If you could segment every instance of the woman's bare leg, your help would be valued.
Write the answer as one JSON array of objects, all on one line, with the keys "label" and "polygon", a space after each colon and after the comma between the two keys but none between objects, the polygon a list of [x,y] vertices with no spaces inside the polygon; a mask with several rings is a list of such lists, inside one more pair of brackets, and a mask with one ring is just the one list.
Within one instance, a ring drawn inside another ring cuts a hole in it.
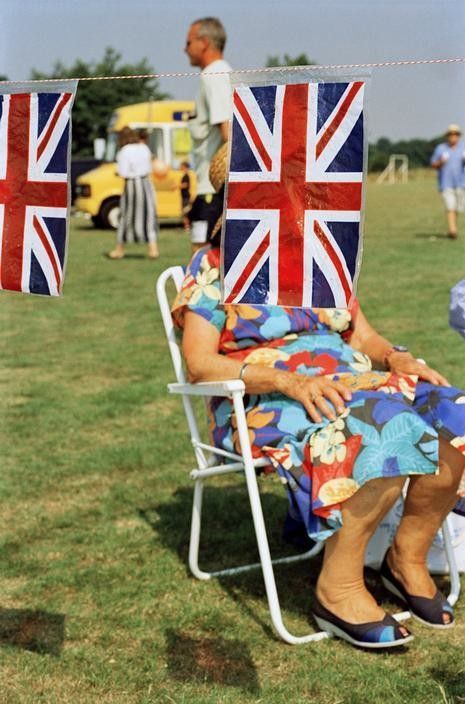
[{"label": "woman's bare leg", "polygon": [[159,253],[158,246],[156,242],[149,242],[148,247],[148,257],[151,259],[155,259],[159,257]]},{"label": "woman's bare leg", "polygon": [[448,442],[440,438],[439,475],[424,475],[411,478],[405,503],[403,516],[394,541],[388,556],[388,564],[394,575],[401,582],[408,593],[415,596],[434,597],[437,588],[427,569],[427,556],[434,538],[446,517],[457,501],[457,491],[465,466],[465,457]]},{"label": "woman's bare leg", "polygon": [[449,236],[453,238],[457,237],[457,211],[447,211],[448,231]]},{"label": "woman's bare leg", "polygon": [[343,527],[326,541],[323,566],[319,576],[316,591],[318,599],[329,610],[344,620],[354,624],[374,621],[382,619],[385,613],[365,587],[363,575],[366,549],[369,541],[380,521],[393,505],[400,495],[405,481],[405,477],[374,479],[368,482],[343,504],[342,513]]}]

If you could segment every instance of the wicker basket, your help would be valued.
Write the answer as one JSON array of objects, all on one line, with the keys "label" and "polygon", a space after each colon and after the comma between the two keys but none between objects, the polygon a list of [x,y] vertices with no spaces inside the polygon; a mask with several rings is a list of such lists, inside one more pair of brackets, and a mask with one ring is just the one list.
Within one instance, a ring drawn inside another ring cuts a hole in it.
[{"label": "wicker basket", "polygon": [[228,144],[226,141],[218,150],[212,158],[210,165],[209,176],[210,181],[216,192],[219,192],[225,182],[227,173],[227,164]]}]

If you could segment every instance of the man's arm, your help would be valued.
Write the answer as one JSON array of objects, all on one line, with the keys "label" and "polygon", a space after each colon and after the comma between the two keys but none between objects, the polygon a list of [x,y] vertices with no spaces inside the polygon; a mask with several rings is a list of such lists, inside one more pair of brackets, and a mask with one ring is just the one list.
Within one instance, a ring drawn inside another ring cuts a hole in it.
[{"label": "man's arm", "polygon": [[209,75],[207,73],[204,77],[205,93],[208,106],[210,124],[217,126],[220,131],[223,143],[227,141],[229,136],[229,122],[231,118],[232,110],[231,93],[229,77],[224,75]]},{"label": "man's arm", "polygon": [[223,142],[224,142],[228,141],[229,135],[229,123],[230,122],[226,121],[221,123],[218,126],[220,130],[221,135]]},{"label": "man's arm", "polygon": [[447,152],[443,151],[439,145],[435,150],[431,158],[430,164],[434,169],[439,169],[446,163],[447,159]]},{"label": "man's arm", "polygon": [[448,159],[440,158],[434,161],[431,161],[431,166],[436,169],[440,169],[447,160]]}]

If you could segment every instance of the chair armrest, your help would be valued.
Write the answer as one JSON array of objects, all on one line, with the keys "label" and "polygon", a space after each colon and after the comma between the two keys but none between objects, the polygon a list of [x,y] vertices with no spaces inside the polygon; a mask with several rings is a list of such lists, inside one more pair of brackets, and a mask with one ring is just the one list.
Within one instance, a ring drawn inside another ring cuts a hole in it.
[{"label": "chair armrest", "polygon": [[243,381],[239,379],[211,382],[200,382],[195,384],[183,383],[172,383],[168,384],[168,389],[170,393],[179,394],[183,394],[195,396],[206,396],[229,397],[235,392],[240,392],[243,394],[245,390],[245,385]]}]

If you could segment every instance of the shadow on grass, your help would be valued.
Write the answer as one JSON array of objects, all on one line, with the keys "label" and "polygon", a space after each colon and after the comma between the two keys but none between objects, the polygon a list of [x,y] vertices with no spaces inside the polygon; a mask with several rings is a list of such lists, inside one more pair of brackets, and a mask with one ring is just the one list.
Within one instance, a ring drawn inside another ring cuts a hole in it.
[{"label": "shadow on grass", "polygon": [[243,641],[218,637],[213,638],[209,637],[204,638],[194,637],[185,632],[168,629],[165,634],[166,639],[167,661],[169,674],[172,678],[183,682],[214,683],[238,688],[254,694],[259,694],[260,690],[256,668],[253,661],[247,644]]},{"label": "shadow on grass", "polygon": [[42,611],[36,611],[20,609],[10,609],[0,608],[0,645],[7,645],[34,652],[56,656],[60,655],[63,647],[64,637],[65,616],[61,614],[54,614]]},{"label": "shadow on grass", "polygon": [[[219,487],[205,487],[199,561],[201,569],[211,571],[259,561],[258,553],[248,499],[244,488],[232,484]],[[192,488],[181,488],[175,492],[168,501],[139,510],[139,514],[152,528],[164,546],[176,553],[186,566],[186,571],[190,575],[187,564],[192,502]],[[310,610],[310,595],[315,584],[321,563],[321,558],[317,557],[310,561],[275,567],[275,575],[282,608],[308,620]],[[261,570],[257,569],[243,574],[222,577],[218,580],[225,592],[256,622],[271,636],[270,617],[263,619],[250,602],[250,597],[261,600],[266,607],[266,596]],[[272,557],[279,557],[297,553],[281,540],[282,525],[287,509],[286,497],[263,491],[261,497]]]},{"label": "shadow on grass", "polygon": [[100,232],[102,231],[95,227],[94,226],[91,221],[85,218],[78,218],[74,215],[74,220],[72,225],[73,231],[86,232],[90,234],[93,234],[98,231]]},{"label": "shadow on grass", "polygon": [[439,233],[415,233],[414,237],[416,238],[414,239],[424,239],[432,241],[437,240],[451,240],[451,238],[449,238],[447,234]]},{"label": "shadow on grass", "polygon": [[465,681],[463,669],[460,665],[450,663],[446,663],[442,665],[436,665],[430,669],[430,674],[433,680],[437,683],[438,687],[443,695],[444,701],[453,704],[459,704],[459,702],[465,702]]},{"label": "shadow on grass", "polygon": [[[234,483],[215,487],[205,487],[200,548],[200,569],[212,571],[258,561],[258,553],[247,495],[244,488]],[[180,560],[186,567],[186,577],[191,576],[188,566],[188,550],[192,503],[192,488],[183,487],[175,491],[167,501],[140,509],[139,514],[151,527],[165,547],[178,555]],[[274,571],[282,610],[295,615],[301,620],[308,623],[311,607],[311,598],[321,566],[322,553],[313,559],[291,565],[276,566]],[[217,579],[222,588],[249,618],[260,626],[269,637],[275,637],[269,615],[265,612],[267,602],[261,569]],[[280,557],[287,554],[297,554],[281,540],[282,523],[287,509],[286,498],[264,490],[261,497],[272,557]],[[385,605],[390,612],[395,613],[405,608],[383,586],[376,571],[366,567],[365,578],[369,589],[377,601]],[[437,578],[439,588],[446,591],[448,578]],[[258,599],[264,607],[259,613],[255,607]],[[395,652],[405,650],[399,647]]]},{"label": "shadow on grass", "polygon": [[144,252],[138,253],[131,253],[133,252],[128,253],[126,252],[123,257],[119,258],[113,258],[108,256],[108,252],[102,252],[102,256],[107,259],[114,262],[120,262],[124,260],[138,260],[149,259]]}]

